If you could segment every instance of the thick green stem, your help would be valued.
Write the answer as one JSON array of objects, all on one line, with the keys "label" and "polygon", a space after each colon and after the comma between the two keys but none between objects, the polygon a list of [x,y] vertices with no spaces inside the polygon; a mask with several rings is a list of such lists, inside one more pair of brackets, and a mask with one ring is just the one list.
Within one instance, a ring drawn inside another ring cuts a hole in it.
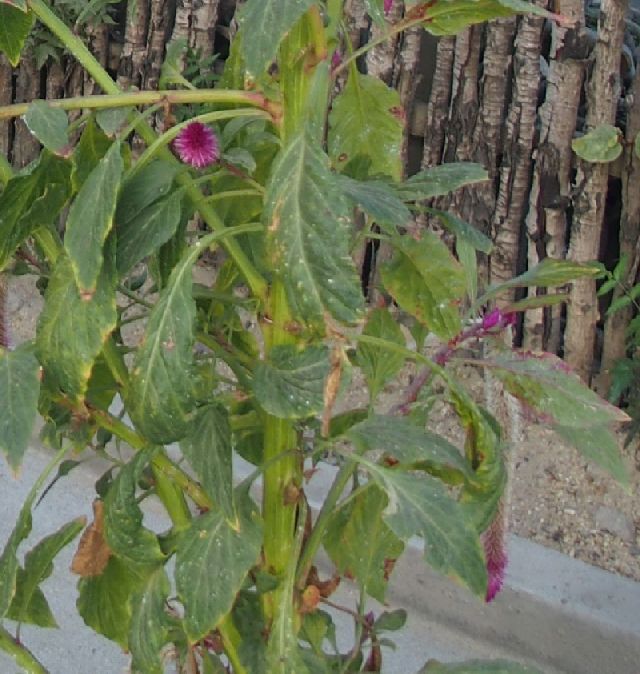
[{"label": "thick green stem", "polygon": [[[235,104],[248,105],[268,111],[273,109],[273,105],[263,95],[249,92],[217,89],[197,89],[188,91],[147,91],[75,97],[60,99],[47,99],[47,104],[51,107],[66,110],[73,110],[82,109],[93,110],[110,109],[124,107],[133,107],[163,103],[175,105],[184,104]],[[0,121],[24,115],[27,111],[31,102],[0,106]]]},{"label": "thick green stem", "polygon": [[6,652],[23,671],[27,674],[48,674],[48,671],[27,648],[20,644],[7,630],[0,626],[0,649]]},{"label": "thick green stem", "polygon": [[[121,90],[84,44],[52,11],[43,0],[29,0],[29,6],[37,18],[55,35],[64,43],[66,48],[81,64],[98,85],[108,94],[115,95],[122,94]],[[225,240],[223,245],[245,279],[255,297],[264,300],[267,294],[267,283],[248,258],[236,240],[230,238]],[[185,189],[187,196],[210,228],[214,231],[220,231],[225,227],[213,208],[206,202],[206,198],[188,175],[183,174],[176,179]],[[143,122],[138,127],[138,133],[148,145],[152,144],[158,136],[147,122]],[[167,148],[163,148],[162,157],[170,161],[178,161]]]},{"label": "thick green stem", "polygon": [[162,462],[157,460],[161,457],[158,454],[151,460],[151,468],[154,476],[155,484],[155,492],[163,504],[169,515],[173,524],[178,530],[185,529],[189,526],[192,518],[190,511],[181,489],[166,475],[161,466]]},{"label": "thick green stem", "polygon": [[357,465],[354,461],[346,461],[342,466],[334,479],[333,483],[324,501],[310,535],[305,544],[298,566],[296,579],[297,587],[303,590],[314,559],[335,508],[340,497],[344,492]]}]

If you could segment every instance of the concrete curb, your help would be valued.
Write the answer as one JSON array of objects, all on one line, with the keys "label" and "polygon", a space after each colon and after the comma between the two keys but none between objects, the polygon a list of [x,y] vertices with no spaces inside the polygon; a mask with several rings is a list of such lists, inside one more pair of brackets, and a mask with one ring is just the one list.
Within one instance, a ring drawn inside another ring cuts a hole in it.
[{"label": "concrete curb", "polygon": [[[393,636],[399,648],[386,653],[384,674],[413,674],[430,658],[449,661],[473,658],[508,658],[531,664],[550,674],[638,674],[640,670],[640,584],[611,574],[514,536],[509,543],[510,562],[505,589],[491,605],[483,605],[458,586],[436,574],[425,565],[419,545],[410,545],[399,561],[387,596],[389,608],[407,607],[410,618],[406,628]],[[60,626],[60,631],[23,627],[22,636],[25,643],[38,655],[52,674],[118,674],[128,671],[128,659],[116,646],[89,630],[75,612],[75,580],[68,572],[72,551],[66,548],[58,560],[53,576],[42,586]],[[92,460],[54,487],[45,504],[34,512],[34,532],[22,551],[78,514],[90,515],[93,483],[102,470],[100,463]],[[4,546],[27,491],[45,463],[45,449],[37,447],[28,451],[20,478],[12,479],[4,463],[0,461],[0,547]],[[310,481],[308,492],[311,505],[317,507],[335,469],[328,467]],[[334,599],[339,603],[353,600],[355,589],[345,582]],[[20,670],[0,652],[0,674],[13,674]],[[149,512],[149,525],[154,528],[167,526],[154,509]],[[339,622],[337,632],[345,643],[352,636],[345,622]],[[236,476],[247,470],[238,464]]]}]

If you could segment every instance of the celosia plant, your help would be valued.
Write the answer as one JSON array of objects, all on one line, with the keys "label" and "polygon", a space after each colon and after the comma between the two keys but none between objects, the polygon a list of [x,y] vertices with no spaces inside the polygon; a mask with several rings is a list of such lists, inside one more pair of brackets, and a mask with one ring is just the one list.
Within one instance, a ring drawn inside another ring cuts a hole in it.
[{"label": "celosia plant", "polygon": [[[17,547],[29,536],[32,506],[50,471],[72,452],[95,452],[112,464],[91,495],[95,519],[79,540],[72,568],[79,575],[77,608],[87,625],[131,653],[133,671],[158,673],[171,657],[191,672],[280,673],[383,671],[387,642],[379,633],[402,625],[404,613],[377,617],[366,608],[369,596],[383,602],[395,561],[413,536],[423,539],[425,563],[467,587],[481,601],[494,598],[504,579],[505,436],[494,411],[472,396],[458,375],[461,366],[488,370],[524,407],[621,480],[625,474],[609,426],[620,414],[581,384],[556,357],[506,349],[503,334],[529,304],[490,308],[505,288],[562,286],[576,276],[598,276],[601,267],[551,260],[476,298],[472,248],[489,254],[492,242],[465,223],[431,209],[467,251],[464,266],[433,232],[417,230],[411,219],[424,200],[488,178],[477,164],[448,164],[402,179],[403,116],[397,92],[356,68],[357,59],[371,44],[351,53],[343,32],[342,2],[335,0],[246,0],[220,88],[123,92],[44,0],[5,0],[0,11],[0,47],[15,64],[34,18],[54,33],[107,95],[0,107],[0,119],[21,116],[44,147],[36,162],[17,174],[3,161],[0,200],[0,268],[8,274],[17,255],[28,264],[45,296],[35,342],[0,350],[0,445],[14,471],[20,467],[37,412],[46,420],[43,437],[59,450],[30,494],[0,558],[0,644],[26,672],[44,673],[45,665],[9,632],[15,622],[43,624],[38,612],[49,610],[39,586],[57,552],[80,534],[83,524],[76,519],[44,540],[24,563]],[[446,0],[412,3],[397,24],[384,23],[392,3],[368,0],[367,7],[385,38],[417,25],[438,34],[452,34],[469,24],[516,11],[543,11],[521,0],[484,0]],[[393,252],[381,265],[378,292],[388,300],[368,309],[351,252],[368,240],[380,242]],[[337,649],[329,604],[341,577],[357,584],[354,644],[344,652]],[[467,439],[461,448],[427,429],[434,398],[449,406]],[[327,459],[339,467],[318,512],[311,512],[305,493],[308,480]],[[225,253],[210,283],[195,283],[192,273],[196,261],[210,249]],[[160,501],[172,524],[161,534],[148,529],[142,515],[150,496]],[[382,390],[405,369],[418,369],[389,411],[381,403]],[[363,406],[349,407],[349,380],[365,382],[370,400]],[[145,109],[161,102],[166,115],[161,136],[147,123]],[[195,104],[202,114],[175,126],[170,107]],[[255,471],[240,483],[232,468],[235,454],[254,465]],[[323,581],[316,558],[323,547],[332,565]],[[139,342],[127,338],[126,325],[138,321],[145,334]],[[65,110],[87,110],[70,132]],[[134,132],[146,148],[134,158],[128,142]],[[118,124],[104,109],[126,109]],[[187,226],[197,213],[205,229]],[[484,358],[477,346],[496,342]],[[500,671],[519,672],[518,666],[502,663]]]}]

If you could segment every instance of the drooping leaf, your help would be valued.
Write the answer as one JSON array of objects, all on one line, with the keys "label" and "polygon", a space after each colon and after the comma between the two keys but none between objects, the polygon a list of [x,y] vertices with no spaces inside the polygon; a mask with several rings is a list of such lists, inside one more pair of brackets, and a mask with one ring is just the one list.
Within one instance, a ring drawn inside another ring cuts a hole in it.
[{"label": "drooping leaf", "polygon": [[68,161],[44,151],[34,167],[12,178],[0,195],[0,213],[2,213],[2,223],[0,229],[0,270],[5,268],[17,248],[39,227],[53,223],[70,196],[69,178],[71,166]]},{"label": "drooping leaf", "polygon": [[84,396],[94,363],[101,351],[105,341],[117,323],[115,287],[111,260],[105,260],[93,296],[88,300],[81,297],[76,284],[71,262],[66,254],[61,254],[58,258],[45,294],[45,305],[38,322],[36,345],[38,357],[48,378],[63,391],[77,401]]},{"label": "drooping leaf", "polygon": [[24,121],[30,131],[42,144],[45,148],[54,153],[58,153],[69,144],[68,131],[68,120],[66,112],[61,109],[53,107],[43,100],[34,100],[30,104],[24,117]]},{"label": "drooping leaf", "polygon": [[505,309],[506,312],[518,312],[536,308],[552,306],[564,303],[569,300],[569,293],[553,293],[555,294],[534,295],[512,303],[508,305]]},{"label": "drooping leaf", "polygon": [[192,366],[192,350],[194,335],[195,303],[192,296],[192,268],[200,249],[188,250],[171,274],[168,284],[161,293],[159,299],[149,317],[144,340],[137,353],[130,379],[128,407],[132,419],[140,431],[153,442],[164,444],[177,440],[185,436],[189,430],[188,417],[193,407],[193,393],[190,373]]},{"label": "drooping leaf", "polygon": [[113,143],[99,128],[94,118],[90,117],[83,131],[72,157],[73,169],[71,178],[74,191],[78,192],[89,176],[103,158]]},{"label": "drooping leaf", "polygon": [[412,218],[410,211],[396,193],[395,186],[382,180],[368,180],[364,181],[356,180],[344,174],[338,174],[336,178],[346,197],[374,219],[378,224],[388,224],[398,226],[406,225]]},{"label": "drooping leaf", "polygon": [[524,0],[454,0],[438,0],[427,8],[423,25],[426,30],[435,35],[454,35],[470,25],[512,15],[516,13],[533,14],[546,17],[550,16],[548,12],[541,7]]},{"label": "drooping leaf", "polygon": [[401,178],[401,151],[403,132],[402,111],[398,92],[374,76],[351,73],[344,89],[335,99],[329,118],[329,154],[335,166],[340,169],[357,158],[362,157],[370,161],[369,175],[379,174],[388,176],[397,181]]},{"label": "drooping leaf", "polygon": [[169,240],[175,232],[181,220],[181,195],[175,191],[167,197],[154,202],[135,217],[117,225],[117,249],[116,256],[118,275],[122,278],[139,262]]},{"label": "drooping leaf", "polygon": [[455,235],[459,239],[463,240],[477,250],[487,254],[491,252],[493,245],[491,239],[475,227],[450,213],[434,209],[426,208],[426,212],[437,216],[444,229]]},{"label": "drooping leaf", "polygon": [[378,450],[404,464],[411,464],[421,468],[449,483],[458,483],[471,477],[471,468],[459,449],[437,434],[417,426],[406,418],[380,415],[374,415],[353,426],[347,431],[346,436],[366,451]]},{"label": "drooping leaf", "polygon": [[53,561],[60,551],[78,535],[85,525],[85,517],[80,517],[64,525],[56,532],[42,539],[25,557],[24,567],[18,574],[17,579],[16,592],[8,613],[9,618],[21,623],[30,623],[45,627],[53,627],[57,626],[39,586],[42,581],[49,577],[53,569]]},{"label": "drooping leaf", "polygon": [[448,493],[440,481],[426,474],[417,475],[400,470],[385,468],[358,456],[358,461],[362,463],[387,494],[388,504],[383,515],[385,522],[400,539],[407,540],[412,536],[419,535],[424,539],[424,552],[426,562],[439,572],[459,580],[478,596],[485,597],[487,576],[482,548],[478,535],[472,523],[458,504]]},{"label": "drooping leaf", "polygon": [[349,250],[349,207],[328,167],[327,158],[318,145],[299,133],[282,151],[275,162],[267,190],[263,218],[268,229],[267,246],[277,272],[282,272],[282,278],[293,314],[312,324],[324,325],[325,313],[344,323],[354,323],[362,313],[363,301],[359,280]]},{"label": "drooping leaf", "polygon": [[270,352],[268,361],[260,361],[255,368],[253,390],[257,400],[266,411],[281,418],[305,418],[322,411],[324,404],[323,395],[324,381],[329,372],[329,360],[327,350],[324,346],[310,346],[301,351],[292,345],[275,346]]},{"label": "drooping leaf", "polygon": [[175,575],[177,591],[185,607],[184,627],[191,643],[197,641],[210,632],[231,609],[234,599],[250,569],[258,559],[262,543],[262,527],[257,514],[245,495],[235,494],[240,516],[235,527],[231,526],[221,510],[208,512],[194,520],[190,528],[184,533],[177,551]]},{"label": "drooping leaf", "polygon": [[31,12],[26,12],[26,3],[21,3],[25,7],[19,7],[17,2],[10,4],[5,3],[0,3],[0,51],[4,52],[12,66],[16,67],[20,59],[20,54],[33,24],[33,16]]},{"label": "drooping leaf", "polygon": [[129,637],[129,647],[131,651],[133,669],[148,674],[162,674],[165,672],[160,654],[161,649],[168,641],[168,629],[172,623],[166,611],[166,602],[170,592],[170,584],[164,567],[160,567],[149,575],[140,591],[133,594],[131,601],[132,609]]},{"label": "drooping leaf", "polygon": [[39,393],[39,364],[33,352],[32,346],[24,344],[13,351],[4,350],[0,351],[0,408],[2,412],[0,416],[0,447],[5,453],[12,468],[16,471],[20,466],[30,438],[36,417]]},{"label": "drooping leaf", "polygon": [[112,227],[120,181],[124,166],[120,151],[120,143],[114,143],[86,179],[70,209],[66,225],[64,244],[69,256],[77,284],[81,294],[90,296],[94,293],[103,264],[103,247],[107,236]]},{"label": "drooping leaf", "polygon": [[[358,344],[356,355],[356,364],[361,368],[369,388],[371,400],[375,399],[386,383],[390,379],[400,370],[404,362],[404,355],[366,343],[362,342]],[[387,309],[375,308],[370,313],[363,334],[381,338],[405,347],[405,338],[396,320],[392,317]]]},{"label": "drooping leaf", "polygon": [[35,625],[44,628],[57,628],[58,625],[45,596],[40,587],[36,587],[31,591],[28,602],[23,598],[22,588],[25,583],[25,570],[19,567],[17,571],[16,580],[16,588],[12,603],[7,614],[7,618],[11,620],[15,620],[23,624]]},{"label": "drooping leaf", "polygon": [[384,0],[364,0],[367,12],[372,19],[380,26],[384,27],[386,22],[385,23]]},{"label": "drooping leaf", "polygon": [[610,430],[612,423],[627,420],[626,414],[601,398],[581,381],[578,376],[568,371],[563,361],[551,354],[531,354],[527,352],[515,352],[508,355],[495,355],[486,362],[495,376],[503,382],[506,388],[539,416],[542,421],[550,425],[588,457],[620,480],[626,483],[628,476],[615,439]]},{"label": "drooping leaf", "polygon": [[603,266],[597,262],[580,263],[569,260],[561,260],[548,257],[532,268],[522,274],[496,286],[491,286],[482,297],[483,302],[507,289],[522,287],[553,287],[560,286],[582,277],[599,278],[603,273]]},{"label": "drooping leaf", "polygon": [[403,609],[398,609],[396,610],[383,612],[376,620],[374,624],[374,628],[376,632],[385,631],[397,631],[403,628],[407,620],[407,612]]},{"label": "drooping leaf", "polygon": [[254,78],[261,76],[276,56],[280,43],[298,20],[310,7],[316,4],[316,0],[249,0],[245,5],[239,17],[242,39],[241,49],[247,71]]},{"label": "drooping leaf", "polygon": [[608,163],[618,158],[623,151],[622,142],[623,135],[618,128],[608,124],[603,124],[594,128],[584,135],[572,141],[572,149],[578,156],[586,161],[596,163]]},{"label": "drooping leaf", "polygon": [[[406,201],[419,201],[448,194],[464,186],[487,181],[489,176],[485,168],[479,164],[468,162],[453,162],[426,168],[410,177],[398,187],[399,195]],[[450,0],[442,0],[447,3]]]},{"label": "drooping leaf", "polygon": [[24,504],[11,534],[0,557],[0,619],[4,618],[8,611],[15,593],[19,566],[17,556],[18,545],[29,535],[32,525],[31,509],[36,493],[29,495]]},{"label": "drooping leaf", "polygon": [[402,308],[423,323],[441,339],[447,340],[459,333],[460,321],[458,305],[466,293],[466,281],[464,271],[459,263],[453,257],[444,243],[433,232],[424,232],[422,238],[418,241],[405,236],[394,238],[393,243],[396,249],[392,260],[381,267],[381,273],[384,286]]},{"label": "drooping leaf", "polygon": [[189,434],[181,441],[180,445],[183,453],[193,468],[206,492],[230,520],[236,517],[233,499],[232,458],[231,429],[226,408],[216,403],[199,408],[194,417]]},{"label": "drooping leaf", "polygon": [[463,662],[449,663],[441,663],[435,660],[430,660],[420,671],[418,674],[543,674],[537,669],[530,666],[504,660],[472,660]]},{"label": "drooping leaf", "polygon": [[117,643],[124,649],[128,649],[128,642],[132,611],[132,596],[143,588],[145,577],[124,561],[113,555],[102,574],[93,577],[81,578],[78,583],[79,594],[76,605],[79,613],[87,625],[100,634]]},{"label": "drooping leaf", "polygon": [[367,593],[379,601],[384,602],[390,564],[401,555],[404,548],[402,541],[392,532],[382,518],[382,514],[387,504],[387,496],[376,484],[372,483],[357,494],[341,503],[332,516],[323,540],[323,545],[340,573],[347,572],[363,584]]},{"label": "drooping leaf", "polygon": [[166,559],[160,548],[156,535],[142,525],[143,515],[136,498],[136,487],[145,467],[151,459],[154,450],[144,450],[136,453],[133,459],[123,466],[113,481],[104,501],[104,530],[105,538],[112,551],[129,565],[140,566],[156,565]]}]

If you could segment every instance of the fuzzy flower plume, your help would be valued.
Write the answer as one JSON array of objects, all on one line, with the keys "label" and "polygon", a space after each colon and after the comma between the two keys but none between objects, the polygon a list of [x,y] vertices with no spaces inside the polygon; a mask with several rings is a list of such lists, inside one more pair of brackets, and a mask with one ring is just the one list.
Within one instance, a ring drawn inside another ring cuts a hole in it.
[{"label": "fuzzy flower plume", "polygon": [[488,603],[492,601],[503,587],[505,572],[508,560],[506,550],[505,538],[506,530],[504,499],[502,500],[494,519],[484,533],[482,539],[484,547],[488,580],[487,590],[485,600]]},{"label": "fuzzy flower plume", "polygon": [[189,164],[197,168],[204,168],[218,161],[220,154],[218,140],[215,134],[211,128],[199,122],[192,122],[182,129],[173,142],[173,146],[180,159],[184,163]]},{"label": "fuzzy flower plume", "polygon": [[393,0],[384,0],[384,6],[383,4],[384,9],[384,13],[387,14],[391,11],[393,4]]},{"label": "fuzzy flower plume", "polygon": [[513,312],[504,313],[498,308],[495,308],[483,317],[482,324],[483,331],[490,330],[494,328],[500,329],[506,327],[515,325],[517,320],[517,315]]}]

